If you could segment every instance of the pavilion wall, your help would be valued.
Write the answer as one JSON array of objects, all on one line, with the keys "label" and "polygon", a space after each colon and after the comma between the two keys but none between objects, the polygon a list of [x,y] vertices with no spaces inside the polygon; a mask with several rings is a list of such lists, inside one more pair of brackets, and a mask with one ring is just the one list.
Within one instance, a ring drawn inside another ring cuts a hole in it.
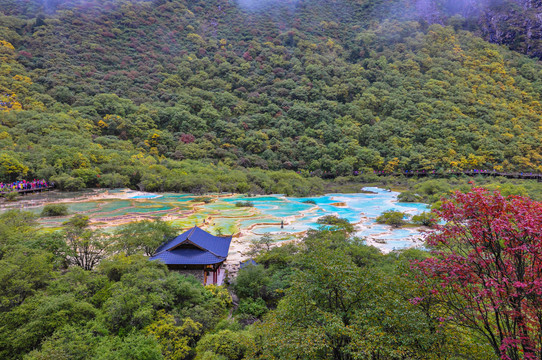
[{"label": "pavilion wall", "polygon": [[[221,284],[224,278],[225,269],[222,267],[222,263],[218,264],[212,265],[168,265],[168,270],[175,271],[183,275],[193,275],[197,279],[204,285],[215,284]],[[207,272],[207,275],[204,273]]]}]

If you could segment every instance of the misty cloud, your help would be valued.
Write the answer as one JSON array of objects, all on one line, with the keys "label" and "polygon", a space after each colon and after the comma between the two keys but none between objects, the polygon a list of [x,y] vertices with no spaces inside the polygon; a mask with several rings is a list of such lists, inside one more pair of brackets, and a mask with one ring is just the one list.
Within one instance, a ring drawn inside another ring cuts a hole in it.
[{"label": "misty cloud", "polygon": [[295,6],[301,0],[235,0],[240,7],[245,9],[254,11],[261,10],[274,6],[285,6],[283,5]]}]

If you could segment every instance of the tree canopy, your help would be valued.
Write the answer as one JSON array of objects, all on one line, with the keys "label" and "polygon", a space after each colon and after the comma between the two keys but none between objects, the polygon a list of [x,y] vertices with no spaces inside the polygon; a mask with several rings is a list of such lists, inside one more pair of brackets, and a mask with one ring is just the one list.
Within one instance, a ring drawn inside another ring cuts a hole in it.
[{"label": "tree canopy", "polygon": [[[484,41],[452,19],[429,25],[426,20],[408,16],[412,6],[401,7],[396,1],[301,1],[291,8],[287,3],[255,9],[246,8],[236,2],[198,1],[125,2],[120,0],[103,3],[62,1],[51,5],[50,13],[29,20],[34,2],[10,5],[14,10],[0,17],[0,35],[3,64],[0,74],[0,120],[0,181],[34,177],[52,179],[61,189],[76,190],[83,187],[129,187],[155,191],[228,191],[266,193],[307,194],[322,191],[321,183],[312,177],[346,176],[362,171],[495,169],[501,171],[540,171],[540,88],[542,69],[535,60]],[[436,13],[446,7],[435,0]]]}]

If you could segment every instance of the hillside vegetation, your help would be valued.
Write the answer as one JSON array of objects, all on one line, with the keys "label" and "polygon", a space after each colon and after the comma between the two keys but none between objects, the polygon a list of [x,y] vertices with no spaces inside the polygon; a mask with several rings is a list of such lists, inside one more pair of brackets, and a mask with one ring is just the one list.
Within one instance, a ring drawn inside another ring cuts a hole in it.
[{"label": "hillside vegetation", "polygon": [[[542,67],[534,60],[485,41],[464,30],[469,24],[456,16],[445,21],[448,26],[415,21],[401,21],[399,4],[379,1],[286,1],[278,2],[180,1],[136,2],[119,1],[50,3],[57,10],[32,18],[32,2],[10,6],[9,15],[0,17],[3,62],[1,69],[2,105],[0,117],[1,175],[4,181],[25,177],[52,178],[65,189],[87,186],[128,186],[151,190],[214,191],[297,192],[284,186],[292,179],[300,179],[301,193],[311,193],[311,187],[321,188],[317,180],[306,180],[309,175],[331,177],[352,174],[354,170],[441,169],[488,169],[526,171],[540,171]],[[417,9],[414,5],[405,7],[404,17]],[[245,171],[255,168],[280,172],[272,173]]]}]

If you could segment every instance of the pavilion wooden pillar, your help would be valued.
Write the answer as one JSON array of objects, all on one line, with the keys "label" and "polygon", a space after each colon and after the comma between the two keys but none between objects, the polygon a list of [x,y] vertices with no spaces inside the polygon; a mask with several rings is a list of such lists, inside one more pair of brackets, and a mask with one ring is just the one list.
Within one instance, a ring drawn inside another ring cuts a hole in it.
[{"label": "pavilion wooden pillar", "polygon": [[[208,277],[210,275],[209,272],[212,272],[214,269],[213,265],[205,265],[203,270],[204,272],[204,285],[207,285]],[[213,278],[214,280],[214,275]]]}]

